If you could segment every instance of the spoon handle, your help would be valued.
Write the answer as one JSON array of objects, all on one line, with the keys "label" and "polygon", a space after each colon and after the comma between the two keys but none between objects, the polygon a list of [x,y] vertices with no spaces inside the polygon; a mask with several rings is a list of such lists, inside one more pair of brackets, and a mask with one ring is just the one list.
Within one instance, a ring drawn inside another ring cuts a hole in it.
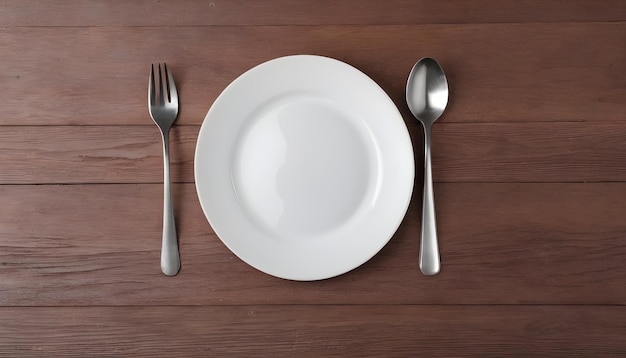
[{"label": "spoon handle", "polygon": [[432,175],[431,156],[431,125],[424,125],[425,133],[425,159],[424,182],[423,202],[420,249],[419,258],[419,265],[421,272],[425,275],[430,276],[438,274],[440,270],[440,258],[438,246],[435,211]]}]

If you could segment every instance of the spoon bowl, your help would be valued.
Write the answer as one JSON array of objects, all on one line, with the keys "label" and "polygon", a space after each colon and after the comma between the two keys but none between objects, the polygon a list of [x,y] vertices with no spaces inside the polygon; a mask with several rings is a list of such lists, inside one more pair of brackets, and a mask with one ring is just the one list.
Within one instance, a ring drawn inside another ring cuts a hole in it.
[{"label": "spoon bowl", "polygon": [[420,121],[425,124],[432,124],[439,118],[446,108],[448,100],[448,85],[446,77],[438,62],[431,58],[423,58],[414,65],[411,71],[407,82],[406,99],[409,108],[413,115]]},{"label": "spoon bowl", "polygon": [[429,276],[438,274],[441,267],[437,235],[432,176],[431,153],[431,129],[433,124],[443,113],[447,105],[448,99],[448,85],[446,77],[440,65],[433,58],[422,58],[415,64],[410,73],[407,81],[406,96],[407,105],[414,116],[423,124],[425,133],[425,159],[422,222],[419,261],[419,266],[422,273]]}]

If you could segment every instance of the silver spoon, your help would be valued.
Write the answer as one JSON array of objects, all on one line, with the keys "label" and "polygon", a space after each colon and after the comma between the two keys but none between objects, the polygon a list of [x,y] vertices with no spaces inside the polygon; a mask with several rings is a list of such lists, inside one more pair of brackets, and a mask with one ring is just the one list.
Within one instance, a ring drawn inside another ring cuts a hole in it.
[{"label": "silver spoon", "polygon": [[441,264],[438,245],[433,190],[431,159],[431,131],[433,123],[439,118],[445,109],[448,101],[448,86],[445,74],[440,66],[433,58],[422,58],[413,67],[408,78],[406,92],[406,100],[409,108],[413,115],[423,124],[425,133],[425,160],[423,202],[421,237],[419,260],[419,267],[423,274],[430,276],[439,273]]}]

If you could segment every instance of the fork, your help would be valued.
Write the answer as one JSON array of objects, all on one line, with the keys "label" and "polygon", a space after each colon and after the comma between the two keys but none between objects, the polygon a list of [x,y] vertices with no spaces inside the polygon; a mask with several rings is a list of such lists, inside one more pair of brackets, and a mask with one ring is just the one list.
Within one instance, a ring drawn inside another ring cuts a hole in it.
[{"label": "fork", "polygon": [[178,96],[172,74],[169,72],[165,63],[163,63],[163,72],[159,63],[158,68],[158,82],[155,81],[155,67],[151,64],[148,93],[149,111],[154,122],[160,130],[162,136],[164,163],[164,194],[163,227],[161,258],[161,269],[164,274],[168,276],[173,276],[177,274],[180,268],[180,261],[177,236],[172,202],[170,172],[169,147],[169,130],[176,119],[178,114]]}]

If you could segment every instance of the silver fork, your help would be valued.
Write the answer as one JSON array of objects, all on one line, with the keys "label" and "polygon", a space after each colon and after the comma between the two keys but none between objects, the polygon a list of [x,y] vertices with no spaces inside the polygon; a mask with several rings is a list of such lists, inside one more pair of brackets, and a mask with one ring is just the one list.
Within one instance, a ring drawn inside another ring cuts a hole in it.
[{"label": "silver fork", "polygon": [[180,261],[177,236],[172,202],[170,172],[169,147],[169,130],[176,119],[178,114],[178,96],[172,74],[168,71],[165,62],[162,71],[160,63],[158,66],[158,82],[155,81],[154,65],[151,66],[151,71],[149,79],[148,98],[150,115],[155,123],[159,128],[162,136],[164,161],[164,195],[163,228],[161,258],[161,269],[164,274],[168,276],[173,276],[177,274],[180,268]]}]

